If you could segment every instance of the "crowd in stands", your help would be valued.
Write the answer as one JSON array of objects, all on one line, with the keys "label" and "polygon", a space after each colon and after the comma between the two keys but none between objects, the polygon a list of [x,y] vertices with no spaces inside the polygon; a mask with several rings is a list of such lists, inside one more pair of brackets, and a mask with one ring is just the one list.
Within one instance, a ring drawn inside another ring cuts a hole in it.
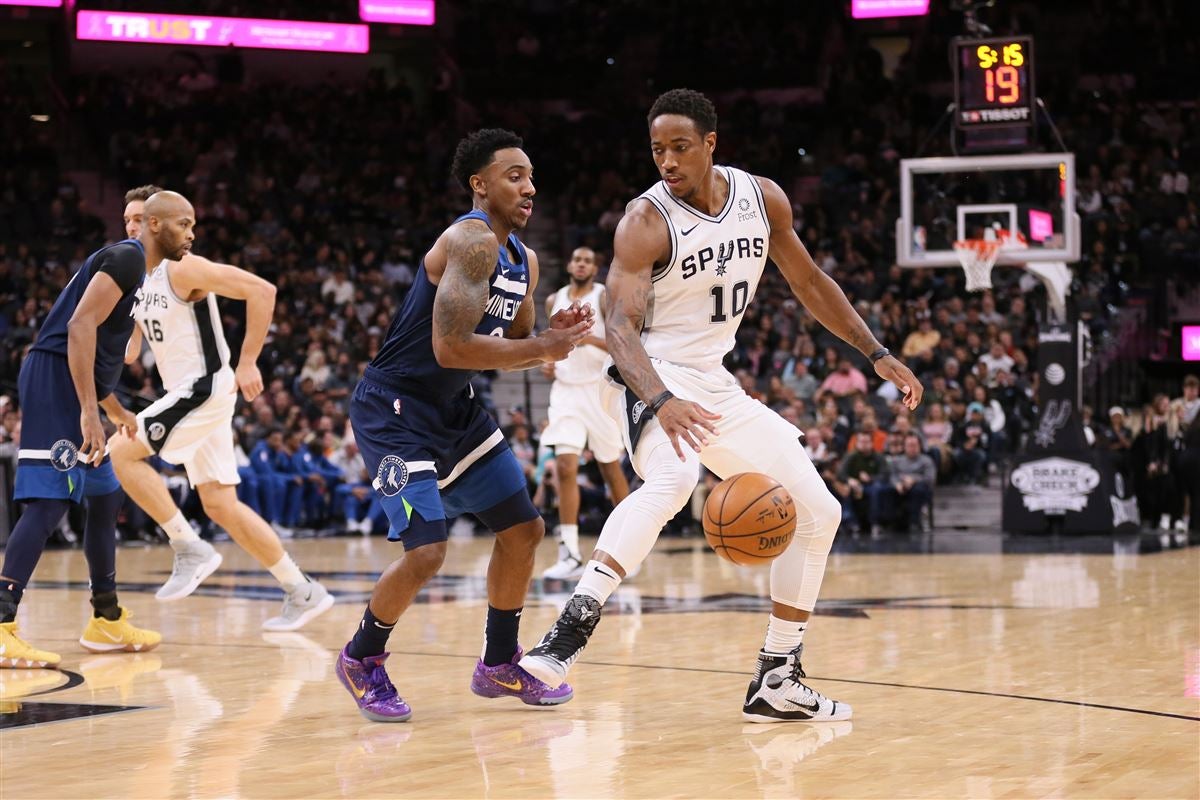
[{"label": "crowd in stands", "polygon": [[[793,199],[796,229],[819,267],[838,281],[879,339],[901,355],[926,385],[925,403],[915,412],[795,301],[778,271],[768,268],[727,363],[746,389],[795,424],[823,478],[844,501],[847,524],[860,531],[921,527],[936,483],[985,484],[1022,442],[1037,414],[1036,336],[1040,291],[1030,277],[999,268],[991,292],[967,295],[958,270],[903,270],[893,265],[898,159],[920,153],[946,102],[927,86],[947,79],[946,44],[959,18],[939,10],[890,66],[835,4],[825,4],[800,22],[788,3],[766,0],[669,19],[684,27],[665,34],[668,9],[622,0],[611,3],[530,3],[499,19],[477,1],[446,10],[445,75],[425,92],[376,70],[361,84],[263,85],[230,68],[198,81],[195,70],[79,75],[66,90],[74,119],[102,170],[129,186],[155,182],[187,194],[199,214],[196,253],[254,270],[279,288],[275,320],[260,362],[268,390],[237,413],[243,498],[282,529],[335,527],[367,532],[387,526],[348,431],[345,400],[382,338],[427,246],[468,201],[446,173],[459,134],[482,123],[509,126],[525,135],[540,193],[537,222],[552,245],[544,265],[579,244],[592,245],[606,262],[624,205],[656,179],[645,138],[645,110],[660,90],[683,84],[712,93],[722,114],[717,158],[776,180]],[[1116,4],[1093,18],[1075,62],[1045,51],[1038,85],[1078,162],[1085,247],[1072,296],[1100,342],[1132,285],[1200,265],[1200,113],[1155,78],[1172,69],[1196,71],[1197,43],[1177,37],[1192,12],[1169,3]],[[20,359],[61,287],[103,237],[104,227],[63,174],[51,130],[22,113],[0,117],[0,176],[0,384],[11,399]],[[1095,440],[1160,467],[1141,486],[1149,519],[1174,514],[1165,478],[1190,429],[1156,404],[1138,416],[1139,436],[1096,424]],[[505,415],[506,432],[545,508],[553,508],[555,476],[537,442],[538,409]],[[160,389],[149,355],[126,371],[119,392],[128,406],[142,408]],[[1145,30],[1154,53],[1083,47],[1131,29]],[[0,72],[0,94],[7,107],[29,110],[28,85],[15,70]],[[585,509],[603,507],[603,482],[584,465]],[[236,304],[222,309],[232,351],[237,352],[243,322]],[[1053,30],[1078,9],[1032,11],[1040,31]],[[4,408],[2,438],[20,424],[14,397]],[[997,14],[992,23],[1030,30],[1031,19]],[[279,6],[313,17],[321,4],[290,2]],[[752,20],[777,13],[780,26],[761,30]],[[770,47],[767,36],[788,38],[789,47]],[[117,0],[93,0],[88,7],[119,7]],[[489,398],[486,375],[477,392]]]}]

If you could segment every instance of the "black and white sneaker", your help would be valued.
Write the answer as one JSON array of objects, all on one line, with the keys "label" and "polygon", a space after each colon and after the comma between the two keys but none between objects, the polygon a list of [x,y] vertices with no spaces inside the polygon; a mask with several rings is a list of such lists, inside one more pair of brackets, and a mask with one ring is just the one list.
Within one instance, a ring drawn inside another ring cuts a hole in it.
[{"label": "black and white sneaker", "polygon": [[800,658],[804,645],[800,645],[786,655],[776,655],[760,651],[756,674],[749,686],[743,709],[743,719],[757,723],[842,721],[852,718],[851,705],[827,698],[800,681],[805,677]]},{"label": "black and white sneaker", "polygon": [[568,671],[586,645],[600,618],[601,606],[594,598],[584,595],[574,595],[567,603],[553,627],[519,662],[519,666],[544,683],[553,688],[560,686],[565,680]]}]

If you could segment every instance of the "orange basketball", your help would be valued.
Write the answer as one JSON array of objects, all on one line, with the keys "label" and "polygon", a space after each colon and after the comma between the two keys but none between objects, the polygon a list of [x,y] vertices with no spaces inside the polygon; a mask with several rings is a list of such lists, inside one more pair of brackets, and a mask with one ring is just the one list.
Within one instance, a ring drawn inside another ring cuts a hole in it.
[{"label": "orange basketball", "polygon": [[705,504],[703,527],[707,541],[717,554],[738,565],[764,565],[779,555],[789,546],[794,534],[796,522],[793,498],[777,481],[762,473],[740,473],[727,478],[712,490]]}]

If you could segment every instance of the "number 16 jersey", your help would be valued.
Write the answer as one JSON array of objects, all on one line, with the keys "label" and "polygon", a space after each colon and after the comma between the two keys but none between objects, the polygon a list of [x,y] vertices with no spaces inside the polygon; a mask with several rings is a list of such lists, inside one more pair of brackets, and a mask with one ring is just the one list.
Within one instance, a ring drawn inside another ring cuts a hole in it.
[{"label": "number 16 jersey", "polygon": [[761,277],[767,258],[770,234],[762,192],[753,175],[729,166],[713,166],[728,181],[729,191],[725,206],[714,216],[707,215],[674,196],[662,180],[637,198],[650,201],[667,225],[671,248],[670,260],[652,271],[652,287],[641,338],[648,356],[706,371],[721,367],[722,358],[733,348],[737,329]]},{"label": "number 16 jersey", "polygon": [[229,366],[230,352],[223,333],[216,297],[211,291],[194,303],[182,299],[174,292],[168,273],[169,261],[164,260],[144,281],[138,292],[133,315],[152,351],[165,389],[169,392],[185,390],[202,377],[212,375]]}]

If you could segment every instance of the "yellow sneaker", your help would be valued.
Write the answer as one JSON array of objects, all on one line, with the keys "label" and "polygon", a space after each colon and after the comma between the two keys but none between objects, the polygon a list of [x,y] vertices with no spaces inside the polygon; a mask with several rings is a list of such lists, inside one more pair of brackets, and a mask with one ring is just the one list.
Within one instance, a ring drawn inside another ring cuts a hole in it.
[{"label": "yellow sneaker", "polygon": [[158,632],[135,627],[129,621],[133,614],[121,607],[121,615],[116,621],[110,621],[101,617],[92,617],[79,641],[86,650],[96,653],[121,651],[132,652],[145,652],[153,649],[160,644],[162,637]]},{"label": "yellow sneaker", "polygon": [[33,668],[57,669],[62,657],[56,653],[35,649],[17,635],[17,626],[15,622],[0,623],[0,668],[20,669]]}]

